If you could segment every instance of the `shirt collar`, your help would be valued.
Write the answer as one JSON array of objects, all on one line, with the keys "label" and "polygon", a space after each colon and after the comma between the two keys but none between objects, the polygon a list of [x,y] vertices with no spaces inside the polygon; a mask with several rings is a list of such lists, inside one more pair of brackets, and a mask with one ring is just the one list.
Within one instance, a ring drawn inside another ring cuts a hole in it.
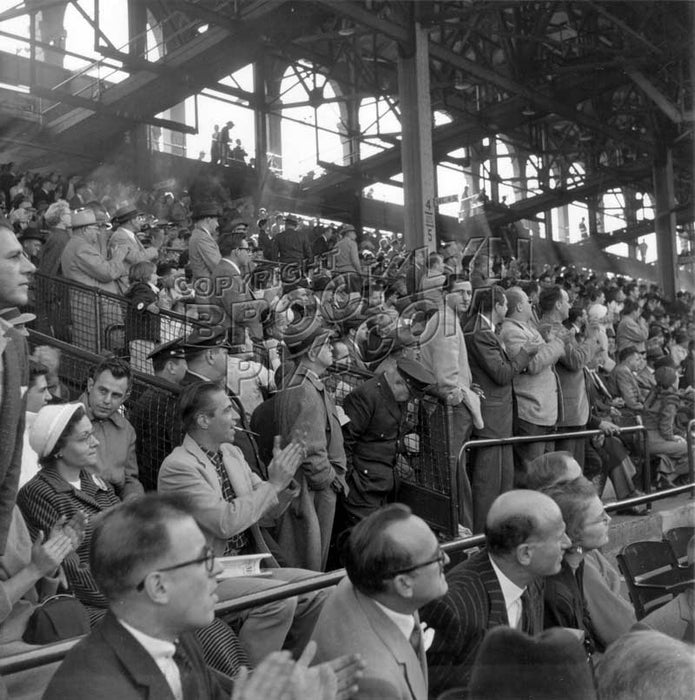
[{"label": "shirt collar", "polygon": [[517,601],[522,595],[526,589],[518,586],[506,576],[496,564],[491,556],[490,558],[489,556],[490,562],[500,584],[500,586],[507,609]]},{"label": "shirt collar", "polygon": [[478,313],[479,319],[480,317],[481,324],[488,326],[494,331],[494,327],[490,319],[487,318],[484,314],[480,313]]},{"label": "shirt collar", "polygon": [[87,393],[86,392],[80,397],[79,401],[84,405],[88,418],[93,422],[103,422],[110,421],[119,428],[122,428],[125,424],[126,418],[119,413],[119,410],[114,411],[108,418],[104,419],[95,418],[91,406],[90,406]]},{"label": "shirt collar", "polygon": [[409,640],[415,626],[415,620],[413,615],[400,613],[395,611],[372,599],[372,600],[397,627],[404,634],[405,638]]},{"label": "shirt collar", "polygon": [[136,629],[121,619],[117,618],[119,623],[142,645],[155,661],[162,659],[173,659],[176,649],[176,645],[171,642],[150,636]]}]

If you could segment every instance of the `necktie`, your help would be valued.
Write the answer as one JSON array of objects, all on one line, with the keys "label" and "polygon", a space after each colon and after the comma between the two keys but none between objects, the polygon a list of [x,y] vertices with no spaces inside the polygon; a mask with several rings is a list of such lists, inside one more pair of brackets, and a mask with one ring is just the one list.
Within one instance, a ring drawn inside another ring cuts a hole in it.
[{"label": "necktie", "polygon": [[422,639],[421,627],[416,621],[414,627],[409,638],[410,643],[414,650],[417,657],[419,658]]},{"label": "necktie", "polygon": [[531,613],[530,606],[530,597],[527,589],[525,589],[521,596],[522,611],[519,625],[519,629],[528,634],[533,634]]},{"label": "necktie", "polygon": [[182,695],[183,700],[197,700],[197,685],[194,672],[189,659],[185,651],[180,642],[176,644],[176,649],[173,658],[179,669],[181,681]]}]

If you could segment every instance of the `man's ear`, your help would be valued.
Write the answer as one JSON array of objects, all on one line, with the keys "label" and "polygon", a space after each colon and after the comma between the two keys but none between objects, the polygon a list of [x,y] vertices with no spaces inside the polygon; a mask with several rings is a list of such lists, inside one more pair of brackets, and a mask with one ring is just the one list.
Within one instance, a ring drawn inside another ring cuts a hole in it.
[{"label": "man's ear", "polygon": [[523,543],[517,547],[515,552],[518,563],[523,566],[528,566],[531,562],[532,554],[530,545],[527,543]]},{"label": "man's ear", "polygon": [[90,376],[87,381],[87,392],[91,392],[94,386],[94,381]]},{"label": "man's ear", "polygon": [[145,591],[152,601],[159,604],[165,604],[169,602],[169,591],[168,593],[166,582],[161,572],[153,571],[145,577]]},{"label": "man's ear", "polygon": [[400,574],[395,576],[392,584],[395,592],[400,596],[404,598],[409,599],[413,597],[412,579],[406,574]]}]

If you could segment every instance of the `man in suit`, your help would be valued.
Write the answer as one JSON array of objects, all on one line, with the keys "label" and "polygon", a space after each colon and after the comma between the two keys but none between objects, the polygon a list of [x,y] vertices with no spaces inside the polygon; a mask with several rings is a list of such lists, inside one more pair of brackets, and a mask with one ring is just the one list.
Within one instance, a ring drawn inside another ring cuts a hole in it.
[{"label": "man in suit", "polygon": [[[570,306],[568,292],[557,284],[540,292],[539,305],[542,315],[539,321],[539,330],[543,335],[552,332],[564,341],[564,352],[558,360],[556,367],[561,394],[561,412],[557,425],[559,433],[585,430],[590,417],[590,406],[585,377],[585,366],[592,361],[599,348],[597,335],[599,326],[597,320],[586,324],[584,340],[577,341],[576,328],[567,330],[563,324],[569,316]],[[556,444],[557,449],[571,451],[580,465],[584,466],[585,438],[564,440]]]},{"label": "man in suit", "polygon": [[274,258],[280,262],[281,270],[281,277],[283,284],[296,284],[305,274],[305,266],[312,256],[311,246],[305,233],[298,230],[298,220],[293,216],[286,216],[285,221],[285,228],[273,238]]},{"label": "man in suit", "polygon": [[246,276],[251,258],[251,250],[244,232],[223,232],[218,242],[221,258],[219,262],[212,271],[210,290],[213,301],[223,309],[230,323],[229,341],[234,346],[244,346],[246,342],[246,330],[252,340],[263,340],[263,331],[260,319],[262,305],[268,306],[264,301],[255,301],[247,285]]},{"label": "man in suit", "polygon": [[423,395],[426,388],[435,382],[434,375],[417,361],[402,357],[381,373],[361,384],[345,397],[343,408],[350,421],[343,427],[345,449],[348,472],[346,480],[350,491],[341,501],[342,509],[346,519],[345,526],[352,526],[375,510],[397,498],[398,477],[395,470],[398,457],[404,450],[403,440],[406,434],[415,428],[406,421],[407,402]]},{"label": "man in suit", "polygon": [[139,262],[148,261],[156,261],[162,240],[161,234],[153,238],[152,247],[145,248],[137,236],[144,221],[142,213],[132,206],[124,205],[118,209],[112,218],[111,222],[115,229],[109,237],[108,245],[109,253],[118,248],[125,248],[123,263],[126,269],[126,274],[117,281],[121,294],[126,292],[130,284],[128,277],[128,272],[131,266]]},{"label": "man in suit", "polygon": [[409,508],[401,504],[392,504],[379,509],[357,524],[350,534],[345,547],[344,554],[347,576],[330,595],[319,617],[313,637],[318,646],[317,657],[319,661],[330,659],[338,655],[359,651],[367,662],[354,699],[359,700],[426,700],[428,696],[428,678],[426,660],[426,635],[422,631],[417,609],[445,594],[447,590],[444,568],[450,559],[440,548],[437,539],[425,522],[412,514]]},{"label": "man in suit", "polygon": [[[304,446],[294,441],[282,450],[276,449],[268,468],[268,481],[262,480],[251,471],[240,450],[234,444],[237,417],[233,405],[223,388],[212,382],[202,382],[185,387],[179,402],[180,416],[185,433],[183,441],[163,462],[158,479],[158,492],[186,496],[197,521],[211,541],[216,556],[270,554],[259,527],[260,520],[273,520],[286,509],[297,494],[297,487],[292,478],[303,457]],[[286,642],[300,651],[308,641],[325,596],[325,592],[319,591],[266,604],[247,611],[238,636],[252,663],[257,664],[270,652],[281,649]],[[219,598],[224,600],[267,589],[314,575],[312,571],[280,568],[270,556],[269,577],[239,577],[223,580],[218,590]]]},{"label": "man in suit", "polygon": [[201,381],[212,381],[218,383],[225,388],[233,403],[238,416],[241,432],[237,433],[236,445],[241,449],[245,459],[254,472],[262,477],[266,476],[265,467],[259,455],[257,446],[249,429],[249,419],[239,397],[230,389],[227,379],[227,359],[230,348],[226,335],[226,331],[221,325],[210,328],[201,328],[191,333],[182,341],[187,365],[187,369],[180,383],[182,387]]},{"label": "man in suit", "polygon": [[[514,427],[514,436],[542,435],[554,432],[559,413],[558,407],[560,399],[557,376],[554,369],[556,361],[564,354],[564,341],[551,330],[544,339],[532,321],[533,309],[528,297],[519,287],[511,287],[506,292],[508,307],[507,315],[500,328],[500,339],[509,355],[515,357],[527,343],[538,345],[538,350],[529,362],[525,372],[515,375],[512,380],[517,412]],[[515,464],[515,487],[524,486],[525,471],[529,462],[547,451],[547,443],[540,441],[514,446]]]},{"label": "man in suit", "polygon": [[189,242],[189,263],[192,275],[193,287],[197,297],[207,297],[210,293],[210,280],[212,272],[222,258],[217,243],[217,234],[220,212],[219,207],[213,203],[207,203],[194,207],[192,215],[194,225]]},{"label": "man in suit", "polygon": [[[0,318],[0,554],[4,553],[16,498],[21,466],[25,412],[22,395],[28,384],[28,366],[26,340],[11,324]],[[8,221],[0,215],[0,309],[25,306],[28,302],[29,276],[35,271],[35,267],[26,257]]]},{"label": "man in suit", "polygon": [[181,503],[153,494],[119,506],[105,515],[94,532],[90,563],[95,578],[109,603],[109,611],[103,621],[78,645],[72,648],[48,686],[44,698],[55,700],[69,697],[77,700],[95,697],[130,699],[141,698],[179,698],[183,700],[221,700],[230,696],[205,664],[201,648],[192,631],[212,624],[214,616],[216,577],[221,571],[199,527]]},{"label": "man in suit", "polygon": [[466,687],[469,682],[475,656],[488,630],[500,625],[518,628],[531,635],[541,631],[543,606],[542,583],[538,578],[555,574],[560,571],[564,551],[570,546],[560,510],[550,498],[538,492],[525,490],[511,490],[497,497],[488,514],[485,529],[487,548],[455,567],[447,574],[448,592],[444,597],[423,608],[422,617],[434,631],[434,641],[428,653],[428,663],[433,693],[440,693],[450,688]]},{"label": "man in suit", "polygon": [[[507,438],[513,436],[513,402],[512,379],[528,367],[531,356],[538,350],[538,345],[531,340],[526,341],[515,356],[509,355],[500,341],[497,329],[505,318],[508,306],[504,291],[501,287],[494,285],[477,291],[473,313],[465,329],[465,338],[473,382],[481,388],[485,399],[480,403],[484,426],[473,430],[474,437],[482,439]],[[470,469],[473,521],[473,532],[478,533],[483,531],[487,514],[492,503],[498,495],[513,488],[514,475],[512,446],[507,445],[478,449],[472,452]]]}]

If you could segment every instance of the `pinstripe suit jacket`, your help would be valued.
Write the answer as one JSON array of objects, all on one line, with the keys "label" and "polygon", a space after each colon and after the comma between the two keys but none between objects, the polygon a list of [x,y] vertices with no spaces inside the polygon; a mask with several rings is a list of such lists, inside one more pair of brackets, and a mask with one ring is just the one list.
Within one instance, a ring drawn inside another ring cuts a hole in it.
[{"label": "pinstripe suit jacket", "polygon": [[[421,609],[421,617],[435,632],[433,643],[427,653],[431,694],[435,696],[448,688],[464,687],[468,685],[477,651],[487,631],[497,626],[509,624],[505,603],[500,584],[490,562],[487,551],[481,551],[468,560],[456,566],[446,576],[449,588],[446,595]],[[532,602],[532,633],[542,631],[542,597],[535,586],[529,586],[529,592]]]},{"label": "pinstripe suit jacket", "polygon": [[85,513],[88,517],[85,536],[79,547],[64,560],[63,565],[69,585],[82,604],[103,608],[107,607],[107,602],[99,590],[89,567],[89,553],[96,516],[101,513],[120,503],[111,486],[102,481],[99,487],[85,470],[80,473],[81,489],[76,489],[61,477],[54,468],[48,467],[43,469],[20,489],[17,500],[17,504],[22,512],[33,540],[37,538],[38,531],[42,530],[47,535],[60,516],[66,516],[68,520],[79,510]]}]

